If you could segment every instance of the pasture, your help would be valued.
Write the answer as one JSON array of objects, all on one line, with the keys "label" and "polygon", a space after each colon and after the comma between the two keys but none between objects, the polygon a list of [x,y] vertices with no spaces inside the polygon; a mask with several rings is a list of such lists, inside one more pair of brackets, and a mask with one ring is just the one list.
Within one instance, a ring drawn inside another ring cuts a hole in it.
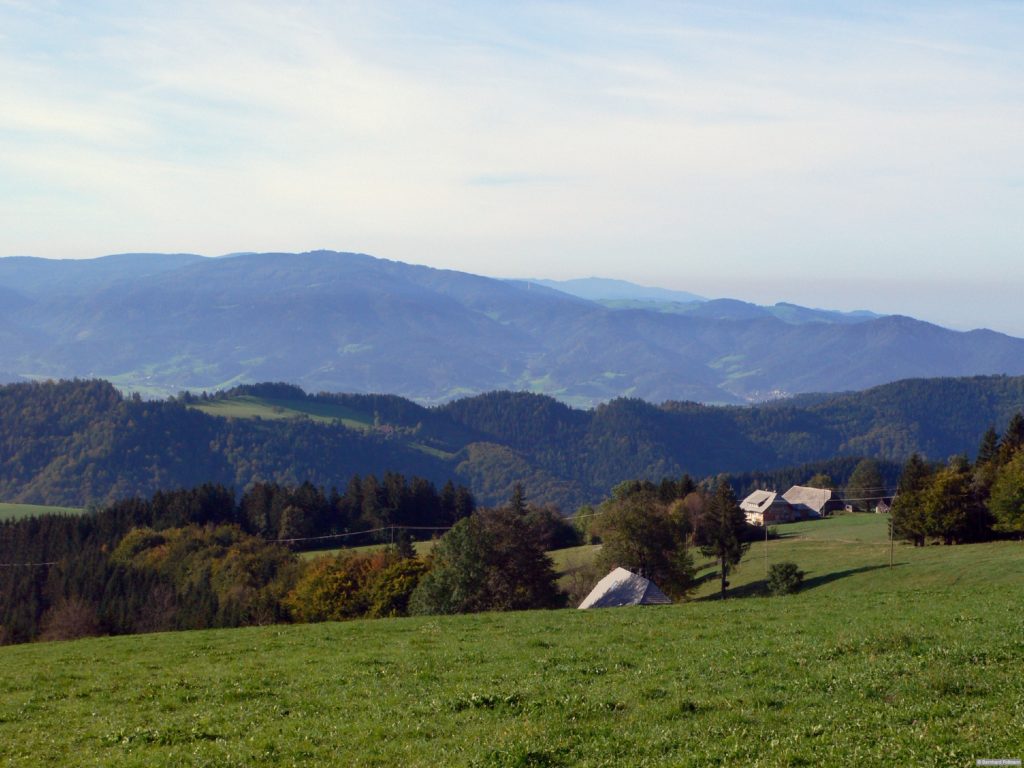
[{"label": "pasture", "polygon": [[[304,418],[323,424],[340,424],[350,429],[369,433],[375,429],[373,415],[335,403],[326,403],[301,400],[280,399],[241,395],[230,397],[223,397],[205,402],[199,402],[188,406],[209,415],[224,418],[278,420]],[[414,440],[404,439],[405,444],[417,451],[445,461],[453,459],[456,454]]]},{"label": "pasture", "polygon": [[0,521],[52,514],[80,514],[85,510],[81,508],[12,503],[0,503]]},{"label": "pasture", "polygon": [[724,602],[711,598],[715,584],[703,583],[693,601],[668,607],[470,615],[174,633],[0,648],[0,765],[328,766],[720,766],[973,766],[977,758],[1024,758],[1024,615],[1024,544],[1015,542],[920,549],[898,544],[890,571],[884,517],[855,515],[779,528],[782,537],[768,543],[771,560],[794,559],[807,573],[806,588],[794,597],[760,597],[764,544],[753,546],[732,581],[737,596]]},{"label": "pasture", "polygon": [[243,396],[226,397],[193,404],[188,407],[215,416],[230,418],[257,418],[271,420],[299,418],[308,418],[319,423],[335,423],[339,422],[352,429],[367,430],[373,427],[372,417],[342,405],[329,403],[322,403],[300,400],[276,399],[242,395]]}]

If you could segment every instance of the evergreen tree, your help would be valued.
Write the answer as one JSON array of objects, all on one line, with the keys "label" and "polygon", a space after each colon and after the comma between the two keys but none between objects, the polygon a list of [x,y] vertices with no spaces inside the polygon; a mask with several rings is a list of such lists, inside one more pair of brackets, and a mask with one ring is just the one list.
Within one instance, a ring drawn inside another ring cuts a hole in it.
[{"label": "evergreen tree", "polygon": [[925,539],[929,532],[928,520],[923,507],[923,494],[930,483],[932,472],[919,454],[913,453],[905,464],[899,481],[897,494],[892,507],[890,524],[893,528],[893,534],[911,541],[917,546],[923,546]]},{"label": "evergreen tree", "polygon": [[1000,463],[1004,464],[1010,461],[1014,455],[1024,444],[1024,415],[1019,410],[1011,419],[1003,436],[1000,446]]},{"label": "evergreen tree", "polygon": [[877,461],[873,459],[863,459],[858,463],[850,477],[846,487],[846,498],[850,500],[855,509],[859,511],[869,511],[885,495],[881,473]]},{"label": "evergreen tree", "polygon": [[550,559],[538,544],[523,516],[507,508],[478,512],[460,521],[440,539],[431,554],[431,568],[419,583],[409,602],[409,612],[416,614],[442,614],[558,607],[564,600],[555,584],[556,576]]},{"label": "evergreen tree", "polygon": [[714,558],[719,562],[721,589],[721,598],[725,600],[728,584],[728,576],[731,570],[740,563],[743,555],[749,547],[749,542],[744,542],[746,527],[745,517],[737,502],[730,483],[724,478],[720,478],[712,492],[705,514],[704,534],[707,538],[701,549],[703,555]]},{"label": "evergreen tree", "polygon": [[978,465],[985,464],[992,461],[998,457],[999,447],[999,437],[995,427],[990,425],[983,437],[977,454],[976,463]]},{"label": "evergreen tree", "polygon": [[524,489],[522,483],[516,482],[513,487],[509,503],[509,508],[515,513],[521,516],[525,515],[528,509],[525,497]]},{"label": "evergreen tree", "polygon": [[456,491],[454,512],[455,511],[455,520],[463,519],[471,515],[476,510],[476,503],[469,489],[464,486],[460,485]]},{"label": "evergreen tree", "polygon": [[999,438],[995,428],[990,426],[983,437],[978,452],[973,474],[973,492],[982,503],[986,503],[1000,466],[999,459],[1000,454],[999,447]]},{"label": "evergreen tree", "polygon": [[407,530],[401,529],[398,534],[395,544],[395,551],[398,558],[403,559],[416,558],[416,553],[411,538]]},{"label": "evergreen tree", "polygon": [[446,524],[454,523],[458,518],[456,512],[456,491],[453,482],[449,479],[443,486],[439,495],[439,505],[441,513],[441,518]]}]

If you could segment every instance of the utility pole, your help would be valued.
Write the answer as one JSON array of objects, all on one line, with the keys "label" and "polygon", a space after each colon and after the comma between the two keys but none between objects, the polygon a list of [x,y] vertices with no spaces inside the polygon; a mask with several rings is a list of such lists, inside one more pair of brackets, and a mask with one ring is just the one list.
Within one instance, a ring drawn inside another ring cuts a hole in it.
[{"label": "utility pole", "polygon": [[891,511],[889,514],[889,570],[893,570],[893,514]]},{"label": "utility pole", "polygon": [[768,548],[768,525],[764,514],[762,517],[762,522],[765,531],[764,550],[765,577],[767,582],[769,571]]},{"label": "utility pole", "polygon": [[894,496],[889,509],[890,546],[889,569],[893,569],[894,547],[894,507],[897,495]]}]

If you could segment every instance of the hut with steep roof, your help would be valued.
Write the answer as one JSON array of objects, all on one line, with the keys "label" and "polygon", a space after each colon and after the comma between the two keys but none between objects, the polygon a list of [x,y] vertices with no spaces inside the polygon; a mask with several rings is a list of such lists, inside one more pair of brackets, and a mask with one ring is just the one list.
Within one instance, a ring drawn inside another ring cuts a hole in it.
[{"label": "hut with steep roof", "polygon": [[634,605],[658,605],[671,604],[672,600],[667,596],[651,581],[622,567],[618,567],[602,578],[578,607],[582,609],[629,606]]}]

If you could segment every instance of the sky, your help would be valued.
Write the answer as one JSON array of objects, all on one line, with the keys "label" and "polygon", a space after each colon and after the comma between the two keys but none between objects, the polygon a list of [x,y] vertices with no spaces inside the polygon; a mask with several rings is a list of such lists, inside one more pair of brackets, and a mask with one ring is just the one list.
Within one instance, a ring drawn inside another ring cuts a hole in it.
[{"label": "sky", "polygon": [[356,251],[391,259],[502,277],[611,277],[718,297],[906,314],[960,329],[987,327],[1024,337],[1024,2],[586,2],[196,2],[0,0],[0,254],[80,259],[121,252]]}]

